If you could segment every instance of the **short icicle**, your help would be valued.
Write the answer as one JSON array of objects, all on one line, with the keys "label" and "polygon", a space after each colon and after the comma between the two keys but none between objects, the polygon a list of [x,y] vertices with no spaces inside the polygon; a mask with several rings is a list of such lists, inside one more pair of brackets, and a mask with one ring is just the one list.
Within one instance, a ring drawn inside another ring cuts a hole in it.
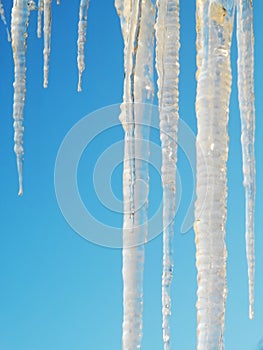
[{"label": "short icicle", "polygon": [[163,197],[163,265],[162,288],[162,322],[164,349],[167,350],[171,349],[170,342],[171,290],[170,289],[173,275],[173,251],[174,221],[176,205],[176,172],[177,150],[178,109],[178,86],[179,64],[179,49],[180,45],[179,40],[180,29],[179,24],[179,0],[159,0],[157,3],[158,15],[156,25],[156,65],[158,77],[158,93],[160,120],[160,135],[162,147],[162,175]]},{"label": "short icicle", "polygon": [[87,25],[88,11],[90,0],[81,0],[80,3],[79,14],[78,33],[77,48],[78,46],[77,60],[79,76],[78,81],[78,91],[80,92],[82,89],[82,75],[85,68],[85,57],[84,50],[85,46],[86,38]]},{"label": "short icicle", "polygon": [[125,141],[123,183],[124,213],[123,234],[123,327],[122,350],[140,349],[142,337],[143,287],[144,253],[144,243],[147,239],[147,196],[149,184],[149,179],[147,161],[149,129],[145,124],[149,124],[150,113],[149,106],[144,105],[153,103],[154,90],[153,85],[153,59],[155,8],[150,0],[125,1],[117,0],[115,4],[120,17],[125,47],[124,54],[125,77],[123,103],[121,107],[121,114],[120,118],[125,132]]},{"label": "short icicle", "polygon": [[43,0],[44,21],[44,48],[43,52],[44,60],[44,80],[43,85],[45,89],[48,85],[49,65],[50,54],[51,48],[51,15],[52,17],[51,10],[52,0]]},{"label": "short icicle", "polygon": [[38,6],[37,23],[37,37],[40,38],[41,38],[42,30],[42,23],[43,7],[43,0],[38,0]]},{"label": "short icicle", "polygon": [[241,126],[242,132],[241,137],[243,160],[243,172],[246,203],[246,249],[248,269],[249,289],[249,316],[251,320],[254,316],[254,271],[255,267],[254,246],[254,218],[255,196],[256,185],[255,182],[255,164],[254,149],[255,127],[254,83],[254,47],[253,24],[253,8],[251,0],[237,0],[237,35],[238,57],[238,86],[239,104],[241,119]]},{"label": "short icicle", "polygon": [[14,130],[14,140],[15,144],[14,149],[16,155],[19,181],[19,195],[23,195],[23,186],[22,173],[24,157],[23,139],[24,133],[24,108],[26,96],[26,57],[27,39],[28,33],[27,33],[30,10],[35,9],[33,1],[21,0],[14,0],[11,18],[11,34],[14,65],[14,99],[13,108]]},{"label": "short icicle", "polygon": [[196,264],[198,273],[197,310],[197,350],[224,350],[224,337],[225,306],[227,292],[226,277],[226,265],[227,253],[225,241],[225,237],[227,186],[227,171],[226,164],[228,156],[228,125],[229,103],[232,79],[230,61],[230,50],[232,37],[233,21],[235,9],[234,0],[197,0],[196,14],[197,36],[197,91],[196,108],[198,129],[197,140],[197,198],[195,212],[196,253]]},{"label": "short icicle", "polygon": [[4,8],[1,0],[0,1],[0,16],[3,23],[5,25],[8,39],[8,41],[11,41],[11,37],[10,34],[6,20],[5,15]]}]

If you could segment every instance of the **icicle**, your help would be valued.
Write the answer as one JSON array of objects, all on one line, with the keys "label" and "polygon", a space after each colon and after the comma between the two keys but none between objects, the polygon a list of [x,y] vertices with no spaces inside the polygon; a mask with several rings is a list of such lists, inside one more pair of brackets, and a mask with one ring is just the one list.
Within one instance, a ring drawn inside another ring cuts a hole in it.
[{"label": "icicle", "polygon": [[57,5],[60,5],[60,0],[57,0]]},{"label": "icicle", "polygon": [[26,93],[26,58],[27,36],[28,36],[27,32],[30,10],[35,9],[34,1],[20,0],[14,0],[12,11],[11,22],[12,45],[14,62],[14,102],[13,107],[14,129],[14,138],[15,144],[14,149],[17,159],[17,165],[19,177],[19,195],[23,195],[22,174],[23,163],[24,157],[23,138],[24,130],[23,121],[24,117],[23,115]]},{"label": "icicle", "polygon": [[11,40],[10,32],[9,32],[5,16],[4,8],[1,0],[0,1],[0,13],[1,19],[4,24],[5,25],[8,39],[9,43]]},{"label": "icicle", "polygon": [[85,68],[85,63],[84,48],[86,40],[87,22],[89,2],[89,0],[81,0],[80,4],[79,13],[78,34],[78,39],[77,43],[78,47],[78,52],[77,59],[79,75],[78,84],[78,91],[80,92],[82,88],[81,89],[82,79],[82,74]]},{"label": "icicle", "polygon": [[124,50],[124,61],[126,57],[126,51],[129,33],[128,30],[129,30],[129,26],[132,9],[132,1],[122,0],[115,0],[115,6],[117,11],[120,18],[121,23],[121,27],[125,45]]},{"label": "icicle", "polygon": [[173,274],[173,249],[174,223],[176,198],[175,194],[176,188],[175,180],[176,176],[177,146],[178,108],[178,85],[179,63],[179,0],[166,0],[157,2],[158,14],[156,26],[156,65],[158,76],[158,94],[160,117],[160,134],[162,146],[162,174],[163,196],[163,260],[162,293],[163,336],[164,350],[170,350],[170,329],[171,301],[170,290]]},{"label": "icicle", "polygon": [[196,109],[198,125],[197,146],[197,196],[195,216],[196,248],[196,255],[198,275],[197,328],[197,350],[204,350],[224,349],[223,337],[227,288],[226,283],[226,263],[227,253],[225,243],[226,202],[227,195],[226,166],[228,154],[228,137],[227,130],[231,84],[230,51],[234,12],[234,0],[225,1],[197,0],[197,62],[198,66],[197,79],[198,79]]},{"label": "icicle", "polygon": [[51,8],[52,0],[43,0],[44,2],[44,52],[43,50],[44,58],[44,81],[43,85],[45,89],[48,85],[49,64],[50,50],[51,50],[50,46],[51,40]]},{"label": "icicle", "polygon": [[237,0],[237,33],[238,55],[238,83],[239,103],[241,119],[242,136],[241,136],[243,159],[243,164],[244,184],[246,200],[246,246],[248,267],[249,287],[249,316],[251,320],[254,315],[254,267],[255,263],[254,252],[254,216],[255,194],[255,169],[254,146],[255,122],[254,89],[254,48],[253,25],[253,9],[251,0]]},{"label": "icicle", "polygon": [[147,163],[144,158],[148,148],[142,140],[147,140],[149,131],[144,124],[150,117],[149,108],[141,103],[153,103],[153,39],[155,12],[151,0],[132,1],[128,0],[121,1],[117,0],[115,4],[120,17],[125,45],[124,54],[125,75],[123,104],[120,118],[125,131],[125,151],[123,181],[124,213],[123,234],[123,280],[124,284],[123,295],[124,310],[123,321],[123,350],[136,349],[141,349],[142,330],[143,286],[144,247],[141,243],[147,239],[147,201],[142,203],[148,191],[148,176]]},{"label": "icicle", "polygon": [[41,38],[42,28],[42,21],[43,5],[43,0],[38,0],[38,8],[37,25],[37,37],[40,38]]}]

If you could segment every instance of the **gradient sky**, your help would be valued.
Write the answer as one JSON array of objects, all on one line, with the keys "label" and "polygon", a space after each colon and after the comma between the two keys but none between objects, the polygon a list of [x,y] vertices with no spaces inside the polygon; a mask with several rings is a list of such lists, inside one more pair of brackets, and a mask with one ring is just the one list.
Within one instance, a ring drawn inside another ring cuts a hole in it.
[{"label": "gradient sky", "polygon": [[[61,6],[53,4],[52,43],[49,89],[42,89],[43,41],[36,38],[36,13],[32,14],[29,29],[27,72],[27,98],[25,110],[25,146],[24,197],[17,197],[18,186],[15,157],[13,151],[12,104],[13,63],[10,43],[7,42],[4,26],[0,25],[0,51],[1,55],[0,76],[0,162],[1,166],[0,185],[1,226],[0,245],[0,350],[88,350],[121,350],[122,302],[121,250],[102,247],[85,240],[73,231],[62,215],[56,200],[54,185],[54,166],[59,147],[64,137],[77,121],[97,109],[121,102],[123,78],[123,46],[118,17],[112,0],[92,0],[90,5],[86,52],[86,69],[83,76],[83,93],[77,93],[76,43],[77,39],[78,1],[61,0]],[[248,295],[244,230],[244,194],[242,183],[240,128],[236,83],[236,42],[234,38],[232,51],[233,89],[231,99],[229,129],[230,138],[228,170],[229,180],[227,235],[228,257],[228,291],[226,319],[225,345],[228,350],[256,350],[263,335],[263,259],[262,252],[263,240],[260,229],[262,207],[262,164],[261,141],[263,137],[262,115],[263,111],[262,83],[263,79],[262,60],[263,53],[262,24],[263,2],[255,0],[255,76],[257,121],[256,142],[257,170],[255,320],[248,320]],[[173,348],[183,350],[195,350],[196,336],[196,276],[194,234],[192,230],[184,235],[178,233],[190,201],[192,188],[189,184],[189,166],[180,150],[178,167],[182,183],[182,199],[175,222],[175,268],[172,290],[173,304],[172,327],[172,338]],[[160,235],[146,245],[143,350],[162,350],[161,303],[162,240]],[[180,116],[196,134],[195,108],[195,1],[181,1],[181,37]],[[123,132],[120,126],[93,143],[81,159],[79,171],[79,185],[83,200],[97,217],[109,224],[120,226],[123,218],[105,212],[92,191],[92,171],[99,154],[114,140],[122,140]],[[157,174],[152,171],[151,183],[155,184],[150,193],[150,210],[154,210],[154,203],[160,201],[161,191]],[[117,197],[121,199],[121,165],[113,172],[112,187]],[[3,0],[7,20],[10,25],[11,0]]]}]

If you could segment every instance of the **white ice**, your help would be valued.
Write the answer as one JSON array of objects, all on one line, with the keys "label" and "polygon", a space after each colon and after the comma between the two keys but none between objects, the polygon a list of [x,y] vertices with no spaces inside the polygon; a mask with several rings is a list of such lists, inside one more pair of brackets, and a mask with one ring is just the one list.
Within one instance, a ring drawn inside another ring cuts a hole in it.
[{"label": "white ice", "polygon": [[14,141],[15,143],[14,150],[16,154],[19,179],[19,195],[23,195],[22,172],[24,157],[23,139],[24,133],[24,109],[26,94],[26,58],[27,38],[28,34],[27,31],[30,11],[36,8],[33,1],[21,0],[14,0],[11,18],[11,27],[12,45],[14,64],[14,99],[13,108],[14,130]]},{"label": "white ice", "polygon": [[44,48],[43,52],[44,60],[44,80],[43,85],[45,89],[48,85],[49,65],[50,54],[51,48],[51,17],[52,15],[51,10],[52,0],[43,0],[44,2],[43,10],[44,14]]},{"label": "white ice", "polygon": [[85,58],[84,51],[86,39],[87,23],[88,16],[89,0],[82,0],[80,1],[79,14],[78,31],[78,35],[77,45],[78,47],[77,60],[79,75],[78,84],[78,91],[81,91],[82,87],[82,74],[85,68]]},{"label": "white ice", "polygon": [[227,186],[227,171],[226,164],[228,156],[228,126],[229,102],[232,78],[230,63],[230,50],[232,34],[234,13],[234,6],[233,1],[225,1],[197,0],[196,20],[197,32],[197,91],[196,108],[198,129],[197,142],[197,198],[195,212],[196,254],[196,264],[198,272],[197,311],[197,350],[222,350],[224,346],[223,338],[227,289],[226,280],[226,265],[227,253],[225,241],[225,237]]},{"label": "white ice", "polygon": [[241,128],[242,130],[241,137],[243,160],[243,172],[246,203],[246,250],[248,267],[249,289],[249,316],[251,320],[254,316],[254,276],[255,270],[254,243],[254,218],[255,196],[256,185],[255,182],[255,164],[254,149],[255,127],[254,83],[254,45],[253,22],[253,8],[251,0],[237,0],[237,35],[238,57],[238,86],[239,104],[241,119]]},{"label": "white ice", "polygon": [[141,103],[153,103],[153,57],[155,9],[150,0],[128,1],[117,0],[115,4],[120,17],[125,47],[124,52],[124,58],[125,76],[123,101],[120,118],[125,131],[125,139],[123,185],[124,211],[123,236],[123,342],[123,350],[141,349],[142,330],[143,290],[144,248],[143,244],[147,238],[147,200],[141,205],[144,196],[148,191],[149,184],[147,160],[147,143],[149,130],[144,124],[150,117],[149,109]]},{"label": "white ice", "polygon": [[166,0],[157,2],[158,15],[156,25],[156,65],[158,77],[158,95],[160,119],[160,135],[162,147],[162,175],[163,197],[163,264],[162,287],[162,322],[164,349],[167,350],[171,349],[170,338],[171,295],[171,285],[173,274],[174,259],[173,254],[174,221],[176,204],[176,181],[177,141],[178,117],[178,85],[179,63],[179,49],[180,45],[179,40],[179,0]]}]

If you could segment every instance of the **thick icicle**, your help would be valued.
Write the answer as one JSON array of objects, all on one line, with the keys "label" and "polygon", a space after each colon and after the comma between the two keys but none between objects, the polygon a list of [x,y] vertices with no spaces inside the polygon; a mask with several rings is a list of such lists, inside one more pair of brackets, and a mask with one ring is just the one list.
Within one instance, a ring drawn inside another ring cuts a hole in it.
[{"label": "thick icicle", "polygon": [[148,126],[143,125],[150,117],[149,108],[141,103],[153,103],[153,39],[155,12],[151,0],[125,1],[116,0],[116,7],[120,16],[125,46],[125,56],[124,60],[125,70],[124,93],[121,116],[120,116],[125,132],[125,152],[123,182],[124,212],[123,235],[123,302],[124,306],[123,323],[123,350],[140,349],[142,336],[143,287],[144,245],[139,243],[145,242],[147,238],[147,200],[148,184],[148,174],[146,158],[148,150],[146,145],[149,134]]},{"label": "thick icicle", "polygon": [[38,7],[37,24],[37,37],[40,38],[41,38],[42,28],[42,21],[43,5],[43,0],[38,0]]},{"label": "thick icicle", "polygon": [[157,2],[158,14],[156,28],[156,65],[158,76],[158,94],[160,118],[160,134],[162,146],[162,174],[163,196],[163,264],[162,289],[163,341],[165,350],[170,350],[170,326],[169,322],[171,313],[171,301],[170,290],[173,274],[173,251],[174,221],[176,202],[176,182],[177,140],[178,116],[178,85],[179,63],[179,0],[170,0],[160,1]]},{"label": "thick icicle", "polygon": [[43,7],[44,15],[44,49],[43,53],[44,57],[44,81],[43,85],[45,89],[48,85],[49,64],[50,53],[51,49],[50,44],[51,46],[51,8],[52,0],[43,0],[44,2],[44,9]]},{"label": "thick icicle", "polygon": [[10,33],[8,29],[8,27],[5,16],[4,8],[1,0],[0,1],[0,13],[1,19],[4,24],[5,25],[8,39],[8,41],[11,41]]},{"label": "thick icicle", "polygon": [[241,119],[242,136],[241,136],[243,159],[243,166],[244,184],[246,200],[246,248],[248,267],[249,289],[249,317],[252,319],[254,315],[254,267],[255,263],[254,252],[254,217],[255,195],[255,161],[254,152],[255,118],[254,93],[254,48],[253,25],[253,9],[251,0],[237,0],[237,33],[238,55],[238,85],[239,103]]},{"label": "thick icicle", "polygon": [[79,13],[78,34],[78,38],[77,42],[78,50],[77,59],[79,75],[78,82],[78,91],[81,91],[82,78],[82,74],[85,68],[85,60],[84,49],[86,40],[87,22],[89,2],[89,0],[81,0],[80,3]]},{"label": "thick icicle", "polygon": [[195,216],[196,248],[196,261],[198,273],[197,330],[197,350],[222,350],[224,346],[223,339],[225,312],[225,305],[227,292],[226,279],[226,262],[227,254],[225,240],[226,206],[227,192],[226,165],[228,154],[228,136],[227,131],[230,93],[232,80],[230,62],[230,50],[233,26],[234,8],[234,0],[215,0],[197,0],[197,63],[198,67],[197,76],[197,92],[196,109],[198,126],[197,145],[197,196]]},{"label": "thick icicle", "polygon": [[23,122],[24,118],[23,114],[26,95],[26,58],[27,38],[28,34],[27,32],[30,10],[35,8],[33,1],[21,0],[14,0],[12,11],[11,23],[12,46],[14,62],[14,97],[13,112],[14,124],[14,139],[15,143],[14,150],[16,154],[19,179],[19,195],[23,195],[22,172],[24,156],[23,140],[24,128]]}]

